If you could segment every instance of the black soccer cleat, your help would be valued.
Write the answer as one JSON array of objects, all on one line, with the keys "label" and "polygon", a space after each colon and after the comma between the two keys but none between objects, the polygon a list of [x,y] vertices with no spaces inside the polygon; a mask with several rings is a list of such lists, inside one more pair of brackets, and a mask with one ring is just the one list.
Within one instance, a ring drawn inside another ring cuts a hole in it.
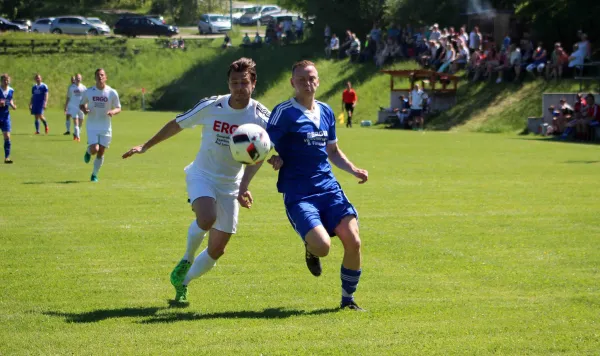
[{"label": "black soccer cleat", "polygon": [[316,277],[320,276],[322,272],[322,269],[319,257],[316,256],[309,252],[305,243],[305,258],[307,266],[312,275]]},{"label": "black soccer cleat", "polygon": [[71,134],[70,131],[66,131],[66,132],[62,134],[64,135],[67,136],[65,135],[70,135]]},{"label": "black soccer cleat", "polygon": [[346,309],[356,311],[365,312],[366,310],[359,307],[353,300],[349,302],[342,302],[340,305],[340,309]]}]

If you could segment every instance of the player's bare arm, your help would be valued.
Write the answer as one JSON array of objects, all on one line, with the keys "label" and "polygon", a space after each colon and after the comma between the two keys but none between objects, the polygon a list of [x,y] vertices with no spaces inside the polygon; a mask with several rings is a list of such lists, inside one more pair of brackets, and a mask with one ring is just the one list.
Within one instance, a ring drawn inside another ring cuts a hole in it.
[{"label": "player's bare arm", "polygon": [[14,110],[18,109],[17,108],[17,107],[14,102],[14,100],[11,100],[9,103],[10,107]]},{"label": "player's bare arm", "polygon": [[86,104],[82,104],[80,105],[80,109],[83,113],[87,115],[90,111],[88,107],[87,102]]},{"label": "player's bare arm", "polygon": [[166,124],[162,129],[143,145],[136,146],[131,149],[125,153],[122,157],[124,159],[129,157],[135,154],[140,154],[144,153],[149,149],[155,145],[175,135],[183,130],[176,121],[176,119],[173,119]]},{"label": "player's bare arm", "polygon": [[353,175],[359,179],[359,184],[365,183],[368,179],[368,171],[357,167],[349,160],[341,150],[337,143],[327,144],[327,151],[329,159],[335,166]]},{"label": "player's bare arm", "polygon": [[237,199],[240,205],[245,208],[249,208],[252,206],[253,200],[251,193],[248,189],[251,181],[262,165],[263,161],[259,163],[254,165],[246,165],[243,176],[241,181],[238,195]]},{"label": "player's bare arm", "polygon": [[47,103],[49,98],[49,93],[47,92],[46,91],[44,99],[43,107],[44,111],[47,107]]},{"label": "player's bare arm", "polygon": [[120,107],[118,108],[113,109],[109,111],[108,111],[107,115],[111,117],[112,117],[120,113],[121,112],[121,108]]}]

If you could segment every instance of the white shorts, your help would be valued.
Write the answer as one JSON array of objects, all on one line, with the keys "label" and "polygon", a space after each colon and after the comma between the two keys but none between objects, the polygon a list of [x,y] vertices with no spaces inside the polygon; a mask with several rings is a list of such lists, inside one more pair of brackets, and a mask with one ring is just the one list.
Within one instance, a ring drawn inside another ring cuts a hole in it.
[{"label": "white shorts", "polygon": [[239,204],[237,200],[238,190],[238,186],[230,184],[222,184],[216,183],[208,177],[202,175],[188,170],[189,165],[186,169],[186,182],[188,197],[191,203],[201,197],[210,197],[215,199],[217,212],[215,224],[211,227],[222,232],[234,234],[238,223],[239,208]]},{"label": "white shorts", "polygon": [[110,144],[112,139],[112,135],[108,135],[104,132],[94,131],[87,130],[87,143],[88,145],[97,144],[101,145],[107,148],[108,148]]},{"label": "white shorts", "polygon": [[67,110],[67,115],[71,116],[73,118],[84,119],[84,113],[77,107],[68,107]]}]

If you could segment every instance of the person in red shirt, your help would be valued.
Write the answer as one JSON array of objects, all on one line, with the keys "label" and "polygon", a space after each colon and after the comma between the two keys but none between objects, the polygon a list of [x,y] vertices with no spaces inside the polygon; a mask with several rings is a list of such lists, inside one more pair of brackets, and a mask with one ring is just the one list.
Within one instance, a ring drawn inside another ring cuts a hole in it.
[{"label": "person in red shirt", "polygon": [[343,92],[342,98],[343,110],[345,109],[347,113],[348,118],[346,123],[346,127],[352,127],[352,122],[353,112],[357,102],[357,95],[353,88],[352,90],[351,82],[348,81],[346,85],[347,88]]}]

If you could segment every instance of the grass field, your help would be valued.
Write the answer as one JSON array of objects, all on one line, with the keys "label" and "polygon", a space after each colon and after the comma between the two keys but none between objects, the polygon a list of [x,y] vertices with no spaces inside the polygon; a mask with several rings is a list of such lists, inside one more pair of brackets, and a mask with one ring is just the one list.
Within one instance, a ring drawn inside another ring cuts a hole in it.
[{"label": "grass field", "polygon": [[596,354],[600,348],[599,318],[600,264],[597,187],[600,170],[598,146],[557,143],[527,136],[493,135],[453,132],[410,132],[367,128],[339,129],[340,146],[357,165],[370,171],[369,183],[359,186],[351,176],[335,171],[346,192],[359,211],[364,260],[363,275],[355,297],[368,313],[338,312],[340,287],[339,272],[342,250],[339,241],[334,241],[331,255],[324,259],[324,275],[315,279],[305,268],[302,245],[287,221],[272,169],[261,169],[251,187],[256,200],[252,210],[241,212],[239,232],[214,270],[190,284],[190,307],[183,309],[169,308],[167,300],[174,296],[167,276],[184,252],[187,227],[193,216],[186,202],[183,167],[193,159],[199,145],[200,129],[186,131],[146,153],[126,161],[119,158],[126,149],[143,142],[173,116],[168,113],[124,112],[114,119],[114,139],[97,184],[88,182],[92,167],[83,163],[84,146],[61,135],[65,126],[61,112],[50,112],[51,135],[34,137],[32,119],[21,109],[13,116],[13,166],[0,165],[2,196],[0,263],[0,354],[206,354],[217,355],[332,354],[368,355],[391,354]]}]

